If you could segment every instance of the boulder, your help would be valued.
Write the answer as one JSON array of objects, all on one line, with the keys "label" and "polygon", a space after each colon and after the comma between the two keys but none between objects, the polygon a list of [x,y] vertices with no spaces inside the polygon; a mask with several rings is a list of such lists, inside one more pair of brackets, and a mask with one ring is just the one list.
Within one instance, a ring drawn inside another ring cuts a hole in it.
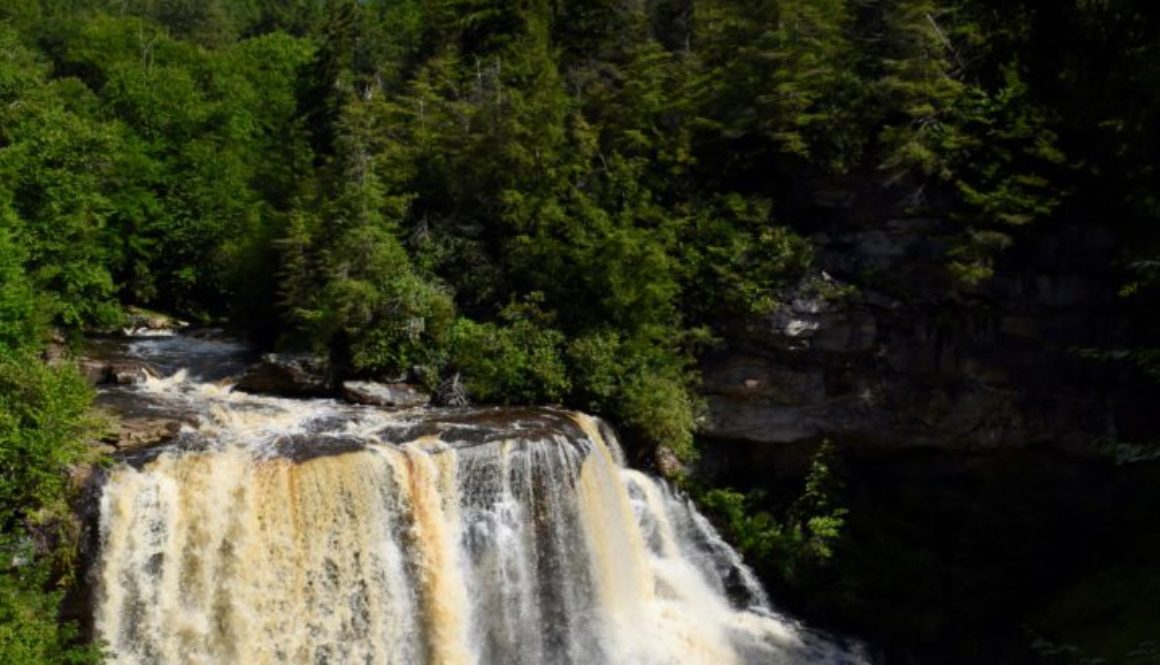
[{"label": "boulder", "polygon": [[112,444],[119,452],[137,450],[163,444],[173,439],[180,431],[182,425],[181,421],[165,418],[143,417],[141,418],[124,418],[119,420],[115,431],[105,438],[105,442]]},{"label": "boulder", "polygon": [[118,385],[133,385],[142,383],[153,374],[152,370],[146,364],[138,362],[129,361],[125,362],[118,362],[110,364],[108,375],[111,383]]},{"label": "boulder", "polygon": [[431,396],[410,384],[404,383],[381,383],[369,381],[347,381],[342,383],[342,394],[347,401],[357,404],[376,406],[405,408],[423,406],[431,402]]},{"label": "boulder", "polygon": [[235,390],[252,393],[292,397],[328,397],[334,394],[333,374],[329,363],[324,357],[308,354],[281,354],[272,353],[263,355],[259,363],[250,368],[235,386]]},{"label": "boulder", "polygon": [[155,373],[147,363],[130,360],[104,360],[88,358],[81,358],[77,364],[79,370],[91,385],[135,385],[143,382]]},{"label": "boulder", "polygon": [[671,480],[676,480],[684,477],[688,475],[689,469],[669,447],[661,445],[657,447],[654,453],[654,462],[659,473],[665,478]]},{"label": "boulder", "polygon": [[189,323],[164,314],[136,307],[129,307],[126,313],[125,324],[121,332],[128,337],[173,334],[177,331],[188,327]]},{"label": "boulder", "polygon": [[107,383],[109,362],[87,358],[83,358],[78,361],[77,366],[80,373],[91,385],[99,385]]}]

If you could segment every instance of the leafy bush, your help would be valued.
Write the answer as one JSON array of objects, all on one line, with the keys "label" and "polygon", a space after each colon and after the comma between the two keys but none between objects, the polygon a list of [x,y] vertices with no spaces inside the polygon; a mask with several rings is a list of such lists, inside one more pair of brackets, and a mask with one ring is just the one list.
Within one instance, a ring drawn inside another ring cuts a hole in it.
[{"label": "leafy bush", "polygon": [[[79,646],[75,644],[76,630],[74,626],[60,624],[56,618],[61,595],[59,591],[45,591],[49,579],[45,564],[26,562],[6,570],[0,570],[0,661],[8,665],[79,665],[100,663],[100,649],[94,646]],[[12,548],[0,541],[0,553],[7,558],[12,552]]]},{"label": "leafy bush", "polygon": [[679,366],[666,372],[642,373],[630,377],[622,386],[618,405],[610,412],[645,443],[654,446],[664,446],[670,449],[683,461],[692,461],[696,456],[693,436],[699,404],[690,387],[689,381],[679,373]]},{"label": "leafy bush", "polygon": [[40,296],[35,290],[23,270],[24,254],[11,238],[4,219],[0,217],[0,355],[34,344],[39,340],[44,328],[44,314]]},{"label": "leafy bush", "polygon": [[766,507],[767,499],[759,490],[747,494],[728,488],[715,488],[698,492],[697,500],[722,527],[730,541],[749,559],[764,568],[774,571],[784,583],[795,586],[805,583],[811,574],[827,565],[835,555],[835,549],[841,541],[847,510],[841,504],[842,484],[835,473],[836,451],[831,443],[825,441],[814,455],[802,494],[777,516]]},{"label": "leafy bush", "polygon": [[70,465],[86,459],[90,450],[85,441],[96,433],[100,424],[87,414],[93,395],[92,390],[74,368],[67,366],[49,367],[30,355],[0,357],[0,524],[9,529],[21,524],[42,525],[63,517],[68,512],[66,471]]},{"label": "leafy bush", "polygon": [[571,387],[563,357],[564,334],[550,327],[552,319],[538,309],[539,296],[535,296],[524,303],[511,304],[501,312],[501,324],[475,322],[462,318],[457,321],[451,336],[452,365],[464,373],[469,397],[482,401],[515,403],[560,402]]},{"label": "leafy bush", "polygon": [[777,307],[777,289],[804,274],[812,261],[812,248],[808,241],[785,227],[774,224],[771,219],[771,204],[768,200],[750,199],[733,192],[721,197],[694,219],[688,248],[691,277],[686,297],[689,301],[688,308],[705,320],[726,315],[767,314]]},{"label": "leafy bush", "polygon": [[93,458],[85,442],[100,426],[88,413],[93,392],[72,366],[49,367],[29,355],[0,356],[0,661],[21,665],[99,662],[95,649],[73,647],[74,627],[59,624],[56,616],[61,593],[51,590],[55,576],[50,572],[56,559],[67,562],[74,543],[68,503],[70,492],[66,473],[70,466]]}]

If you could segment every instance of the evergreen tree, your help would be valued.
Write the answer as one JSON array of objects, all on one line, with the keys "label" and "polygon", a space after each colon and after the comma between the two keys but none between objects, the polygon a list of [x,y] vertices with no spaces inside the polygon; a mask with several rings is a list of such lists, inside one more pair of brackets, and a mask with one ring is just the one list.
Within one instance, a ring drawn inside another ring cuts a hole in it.
[{"label": "evergreen tree", "polygon": [[968,90],[962,79],[964,64],[950,37],[955,16],[952,12],[939,6],[936,0],[887,0],[882,3],[881,76],[876,83],[878,103],[887,110],[886,125],[878,137],[883,145],[881,167],[897,178],[909,173],[945,180],[952,176],[948,155],[961,146],[963,139],[956,112]]},{"label": "evergreen tree", "polygon": [[695,51],[704,62],[700,104],[704,119],[701,125],[710,132],[701,142],[713,171],[724,169],[753,177],[770,171],[770,167],[793,168],[806,161],[818,167],[840,171],[850,168],[858,160],[864,138],[856,129],[858,83],[852,73],[856,55],[847,34],[851,20],[844,0],[763,0],[759,2],[736,2],[732,0],[708,0],[695,4]]}]

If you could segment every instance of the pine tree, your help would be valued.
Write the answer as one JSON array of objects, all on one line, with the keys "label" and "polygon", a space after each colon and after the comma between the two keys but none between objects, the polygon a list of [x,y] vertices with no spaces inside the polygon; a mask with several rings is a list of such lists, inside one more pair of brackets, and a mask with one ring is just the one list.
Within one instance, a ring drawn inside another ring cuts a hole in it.
[{"label": "pine tree", "polygon": [[882,10],[882,76],[877,82],[877,100],[888,112],[885,127],[879,136],[882,146],[881,168],[897,179],[911,173],[948,181],[952,176],[949,155],[960,148],[963,141],[957,111],[968,91],[962,79],[964,64],[950,37],[954,16],[934,0],[885,0]]},{"label": "pine tree", "polygon": [[851,20],[844,0],[794,0],[747,2],[728,0],[707,0],[695,4],[694,51],[703,62],[701,106],[704,127],[712,131],[701,142],[712,144],[714,152],[727,145],[727,153],[709,155],[713,169],[720,169],[725,159],[728,168],[744,172],[767,169],[771,163],[785,166],[811,160],[814,164],[838,171],[849,168],[859,155],[861,141],[856,131],[851,97],[857,93],[857,83],[851,73],[855,55],[847,34]]}]

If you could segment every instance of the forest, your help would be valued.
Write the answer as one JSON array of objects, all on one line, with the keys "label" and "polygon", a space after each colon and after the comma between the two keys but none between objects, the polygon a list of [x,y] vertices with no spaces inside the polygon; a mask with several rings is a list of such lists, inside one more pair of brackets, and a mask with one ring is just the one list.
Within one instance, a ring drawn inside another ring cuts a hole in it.
[{"label": "forest", "polygon": [[[688,464],[715,451],[694,441],[703,413],[697,361],[719,343],[721,321],[768,314],[812,268],[815,250],[794,211],[824,183],[856,181],[896,193],[913,213],[953,220],[936,285],[949,297],[982,283],[1031,229],[1082,218],[1107,228],[1126,247],[1116,266],[1133,346],[1091,352],[1160,376],[1160,350],[1153,348],[1160,259],[1160,5],[1144,0],[278,0],[4,0],[0,12],[0,660],[7,663],[89,662],[98,656],[55,619],[61,589],[70,583],[69,467],[93,456],[85,442],[104,426],[89,409],[93,392],[71,367],[42,361],[49,343],[80,345],[85,334],[118,329],[132,305],[242,332],[262,348],[323,352],[350,377],[405,380],[481,404],[559,404],[601,415],[617,425],[640,460],[660,446]],[[811,523],[822,551],[829,521]],[[716,495],[721,510],[738,510],[728,495]]]}]

